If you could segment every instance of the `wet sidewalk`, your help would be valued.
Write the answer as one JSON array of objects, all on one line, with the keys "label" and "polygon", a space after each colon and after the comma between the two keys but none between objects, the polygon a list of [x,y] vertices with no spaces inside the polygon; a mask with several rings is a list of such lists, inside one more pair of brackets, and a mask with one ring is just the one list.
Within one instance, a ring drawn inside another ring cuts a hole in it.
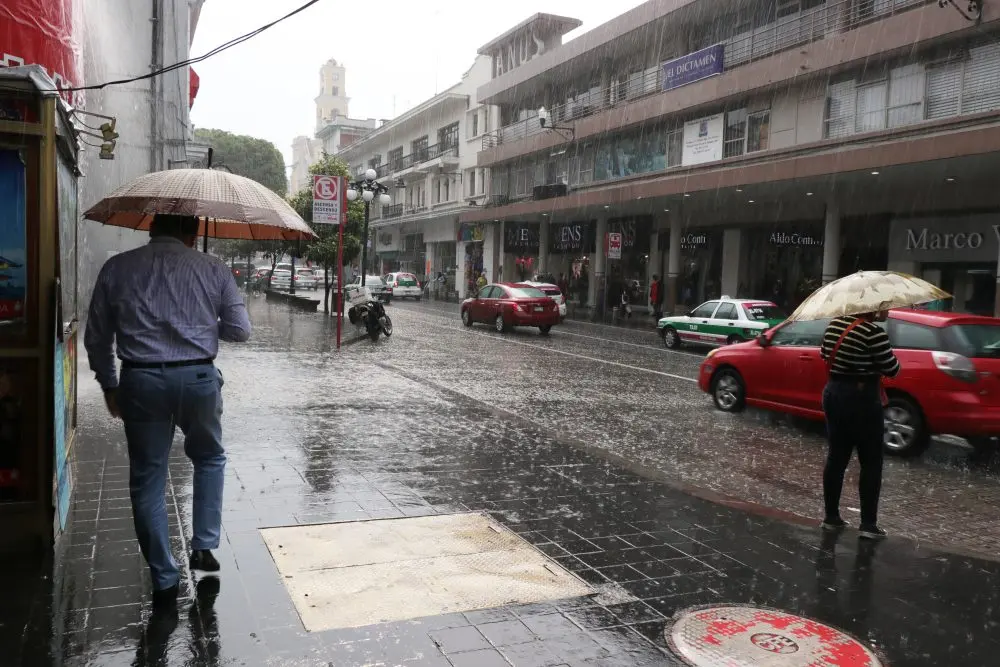
[{"label": "wet sidewalk", "polygon": [[[815,529],[770,519],[757,507],[733,508],[699,499],[599,458],[504,410],[502,398],[489,405],[447,390],[428,389],[416,375],[402,374],[380,362],[378,347],[362,343],[334,356],[318,338],[316,318],[258,305],[256,343],[224,350],[219,362],[226,375],[226,434],[229,453],[219,588],[185,574],[178,617],[150,617],[148,576],[132,532],[127,485],[127,463],[120,426],[108,420],[85,367],[81,368],[81,423],[72,532],[65,537],[47,579],[33,578],[34,568],[5,569],[0,584],[16,603],[0,610],[0,645],[11,664],[36,665],[527,665],[682,665],[667,648],[663,633],[674,613],[696,606],[739,604],[773,608],[807,616],[853,634],[891,665],[993,665],[1000,650],[1000,564],[928,551],[897,537],[880,544],[859,543],[856,531],[828,538]],[[468,513],[485,513],[593,587],[596,595],[451,613],[349,629],[306,631],[289,589],[289,575],[279,571],[259,529],[268,527]],[[173,450],[168,498],[175,554],[183,557],[190,532],[191,470],[178,443]]]}]

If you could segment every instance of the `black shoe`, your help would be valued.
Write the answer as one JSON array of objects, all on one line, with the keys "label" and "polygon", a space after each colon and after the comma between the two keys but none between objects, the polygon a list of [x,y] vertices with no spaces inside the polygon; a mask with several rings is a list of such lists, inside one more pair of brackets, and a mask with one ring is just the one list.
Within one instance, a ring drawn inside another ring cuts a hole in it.
[{"label": "black shoe", "polygon": [[821,525],[821,529],[828,531],[837,531],[842,530],[846,527],[846,523],[841,517],[831,517],[824,520]]},{"label": "black shoe", "polygon": [[859,528],[860,534],[860,538],[866,539],[879,540],[887,537],[887,532],[876,525],[868,525],[862,524]]},{"label": "black shoe", "polygon": [[153,607],[154,611],[169,610],[176,607],[179,590],[179,583],[167,588],[153,591],[152,596]]},{"label": "black shoe", "polygon": [[190,569],[205,572],[218,572],[221,568],[219,563],[210,550],[196,550],[192,552],[190,560]]}]

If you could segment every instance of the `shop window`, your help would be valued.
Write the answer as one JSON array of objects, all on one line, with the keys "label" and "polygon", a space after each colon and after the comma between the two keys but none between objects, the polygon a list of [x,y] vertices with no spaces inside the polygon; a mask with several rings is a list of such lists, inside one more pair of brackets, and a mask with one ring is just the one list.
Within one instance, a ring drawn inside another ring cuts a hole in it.
[{"label": "shop window", "polygon": [[892,346],[900,349],[923,350],[938,350],[943,349],[936,329],[908,322],[897,320],[892,320],[888,329]]},{"label": "shop window", "polygon": [[812,346],[819,347],[822,343],[822,338],[829,320],[812,320],[792,322],[776,330],[771,338],[771,345],[776,346]]},{"label": "shop window", "polygon": [[734,320],[738,319],[737,309],[735,304],[731,302],[725,302],[720,305],[718,310],[715,315],[715,319],[724,320]]},{"label": "shop window", "polygon": [[711,301],[701,305],[691,312],[690,317],[707,319],[712,318],[719,303],[718,301]]}]

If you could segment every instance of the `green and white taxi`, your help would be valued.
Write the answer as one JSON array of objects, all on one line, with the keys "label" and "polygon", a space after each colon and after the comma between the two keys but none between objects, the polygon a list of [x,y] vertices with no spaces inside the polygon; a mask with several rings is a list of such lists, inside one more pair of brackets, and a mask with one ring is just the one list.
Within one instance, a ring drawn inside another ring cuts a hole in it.
[{"label": "green and white taxi", "polygon": [[719,346],[741,342],[755,338],[769,328],[783,321],[785,316],[774,303],[762,300],[738,299],[723,296],[719,299],[707,301],[685,315],[665,317],[658,321],[658,330],[667,348],[675,349],[686,343],[711,346]]}]

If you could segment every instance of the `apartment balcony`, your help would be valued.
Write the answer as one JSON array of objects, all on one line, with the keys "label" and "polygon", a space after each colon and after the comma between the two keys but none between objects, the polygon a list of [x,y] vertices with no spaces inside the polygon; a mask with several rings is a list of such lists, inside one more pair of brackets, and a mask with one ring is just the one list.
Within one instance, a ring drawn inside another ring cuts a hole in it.
[{"label": "apartment balcony", "polygon": [[380,178],[389,177],[407,179],[414,176],[423,176],[431,172],[436,168],[447,170],[459,167],[459,147],[457,143],[447,143],[434,145],[419,149],[394,161],[377,170]]},{"label": "apartment balcony", "polygon": [[404,213],[404,204],[395,204],[388,206],[383,206],[381,210],[381,220],[388,220],[401,217]]},{"label": "apartment balcony", "polygon": [[[835,0],[779,19],[765,26],[736,35],[722,42],[725,46],[723,74],[771,56],[859,28],[932,3],[935,0]],[[550,124],[569,124],[663,92],[663,69],[660,63],[641,72],[624,72],[613,76],[611,85],[577,96],[573,100],[549,109]],[[545,133],[533,110],[530,116],[509,124],[483,137],[482,150],[488,150]]]}]

